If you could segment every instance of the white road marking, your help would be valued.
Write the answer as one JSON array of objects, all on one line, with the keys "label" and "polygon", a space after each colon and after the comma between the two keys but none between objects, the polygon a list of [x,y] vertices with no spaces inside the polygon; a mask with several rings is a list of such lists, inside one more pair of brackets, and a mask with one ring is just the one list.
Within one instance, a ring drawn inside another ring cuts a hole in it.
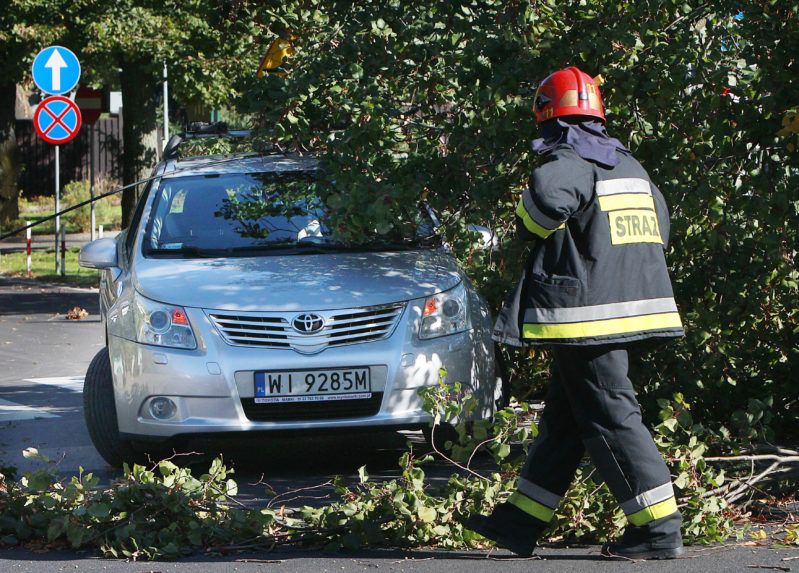
[{"label": "white road marking", "polygon": [[63,376],[61,377],[35,378],[36,379],[25,379],[25,381],[41,384],[57,386],[77,393],[83,393],[84,376]]},{"label": "white road marking", "polygon": [[59,416],[45,411],[9,401],[0,399],[0,422],[7,422],[25,420],[32,420],[40,418],[58,418]]}]

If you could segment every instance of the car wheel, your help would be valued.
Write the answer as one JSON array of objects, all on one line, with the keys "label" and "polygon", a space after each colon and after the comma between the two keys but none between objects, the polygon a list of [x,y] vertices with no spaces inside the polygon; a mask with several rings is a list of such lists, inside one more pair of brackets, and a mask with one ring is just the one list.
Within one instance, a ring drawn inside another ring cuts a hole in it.
[{"label": "car wheel", "polygon": [[497,381],[501,386],[501,392],[500,396],[495,402],[496,410],[499,411],[509,406],[511,394],[510,383],[510,378],[507,371],[503,355],[500,346],[494,343],[495,369],[495,377]]},{"label": "car wheel", "polygon": [[98,352],[90,364],[85,378],[83,396],[85,419],[91,439],[96,449],[107,463],[114,467],[121,467],[124,462],[139,461],[140,455],[129,441],[121,438],[119,432],[114,398],[112,372],[107,346]]}]

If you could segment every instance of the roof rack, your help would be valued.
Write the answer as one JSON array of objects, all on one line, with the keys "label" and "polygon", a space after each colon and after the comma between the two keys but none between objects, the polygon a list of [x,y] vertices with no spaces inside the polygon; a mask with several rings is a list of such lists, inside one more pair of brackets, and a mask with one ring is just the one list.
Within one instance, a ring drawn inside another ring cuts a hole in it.
[{"label": "roof rack", "polygon": [[245,138],[251,135],[251,130],[247,129],[241,130],[229,130],[226,122],[214,122],[210,123],[202,122],[194,122],[187,125],[186,130],[171,137],[164,148],[163,159],[174,159],[178,158],[178,149],[181,143],[187,140],[196,139],[225,137],[232,138]]}]

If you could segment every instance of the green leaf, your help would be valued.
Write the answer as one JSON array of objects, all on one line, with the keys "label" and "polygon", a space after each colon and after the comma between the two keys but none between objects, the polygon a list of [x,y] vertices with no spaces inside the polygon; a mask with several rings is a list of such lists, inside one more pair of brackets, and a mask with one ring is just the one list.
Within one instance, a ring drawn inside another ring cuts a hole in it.
[{"label": "green leaf", "polygon": [[26,475],[28,486],[31,490],[41,492],[49,490],[53,483],[53,478],[51,474],[45,471],[38,471]]},{"label": "green leaf", "polygon": [[66,535],[68,541],[73,548],[80,548],[84,541],[88,536],[89,530],[80,525],[69,523],[66,528]]},{"label": "green leaf", "polygon": [[434,508],[422,506],[417,511],[420,520],[426,523],[431,523],[435,521],[437,516],[437,512]]},{"label": "green leaf", "polygon": [[111,506],[106,503],[93,503],[87,506],[87,511],[89,515],[97,519],[103,520],[107,518],[110,514],[111,510]]},{"label": "green leaf", "polygon": [[509,444],[503,442],[497,450],[496,454],[499,459],[503,459],[507,457],[511,452],[511,448]]},{"label": "green leaf", "polygon": [[675,418],[672,418],[665,420],[662,422],[662,426],[666,427],[669,431],[674,432],[678,425],[678,420]]},{"label": "green leaf", "polygon": [[228,479],[225,483],[225,494],[232,497],[238,495],[238,489],[237,482],[232,479]]},{"label": "green leaf", "polygon": [[39,459],[39,454],[38,449],[33,447],[27,447],[22,452],[23,457],[27,459]]},{"label": "green leaf", "polygon": [[61,517],[53,518],[50,522],[47,528],[47,540],[51,542],[54,541],[64,533],[66,528],[66,525],[68,517],[66,515]]}]

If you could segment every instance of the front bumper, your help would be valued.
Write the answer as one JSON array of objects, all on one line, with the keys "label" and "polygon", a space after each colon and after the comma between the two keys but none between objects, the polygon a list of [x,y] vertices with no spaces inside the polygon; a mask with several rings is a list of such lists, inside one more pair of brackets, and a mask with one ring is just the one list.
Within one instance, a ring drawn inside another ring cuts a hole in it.
[{"label": "front bumper", "polygon": [[[234,346],[225,342],[201,309],[186,309],[198,342],[197,350],[182,350],[145,345],[111,335],[108,342],[112,368],[119,431],[127,437],[164,438],[186,435],[293,430],[352,429],[371,427],[416,427],[427,423],[431,417],[423,410],[418,388],[438,384],[441,369],[446,369],[446,382],[461,382],[463,387],[474,391],[480,405],[476,416],[492,416],[498,392],[494,374],[493,346],[490,340],[490,322],[466,332],[430,340],[419,340],[414,333],[418,331],[418,322],[411,317],[421,315],[421,301],[411,301],[405,311],[406,315],[389,338],[379,341],[328,348],[316,355],[303,355],[289,349],[270,349]],[[297,403],[272,405],[263,409],[253,404],[255,371],[349,367],[370,366],[373,399],[315,403],[306,407]],[[176,414],[168,420],[156,420],[149,412],[149,400],[159,396],[171,398],[177,406]]]}]

